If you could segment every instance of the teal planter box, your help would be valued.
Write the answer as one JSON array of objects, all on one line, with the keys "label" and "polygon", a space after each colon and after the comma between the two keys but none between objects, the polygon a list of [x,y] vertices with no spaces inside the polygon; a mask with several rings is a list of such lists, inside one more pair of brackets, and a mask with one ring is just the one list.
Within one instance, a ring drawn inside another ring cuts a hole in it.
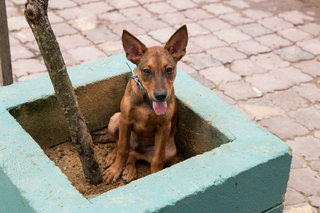
[{"label": "teal planter box", "polygon": [[[63,142],[68,136],[62,114],[58,108],[51,83],[47,76],[0,88],[0,213],[24,212],[90,212],[94,213],[105,212],[199,212],[236,213],[282,212],[283,196],[286,190],[291,160],[291,152],[288,146],[277,137],[259,127],[223,101],[217,95],[194,80],[180,69],[175,84],[176,95],[179,103],[179,124],[177,138],[177,147],[188,159],[161,171],[100,195],[90,200],[86,199],[72,186],[65,176],[44,153],[41,148]],[[102,128],[113,113],[119,111],[119,105],[127,81],[130,75],[124,54],[69,69],[69,73],[79,98],[79,102],[91,130]]]}]

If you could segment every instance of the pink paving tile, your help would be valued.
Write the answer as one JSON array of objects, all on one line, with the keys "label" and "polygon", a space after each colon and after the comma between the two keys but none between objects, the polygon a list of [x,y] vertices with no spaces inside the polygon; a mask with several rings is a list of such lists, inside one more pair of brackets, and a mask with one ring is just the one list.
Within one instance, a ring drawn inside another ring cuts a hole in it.
[{"label": "pink paving tile", "polygon": [[226,1],[225,4],[241,9],[247,8],[251,6],[245,1],[241,0],[229,0],[231,1]]},{"label": "pink paving tile", "polygon": [[35,56],[34,54],[23,46],[19,45],[15,45],[17,46],[13,46],[10,48],[11,54],[11,60],[14,61],[21,59],[32,58]]},{"label": "pink paving tile", "polygon": [[169,13],[164,16],[159,16],[160,19],[169,24],[172,26],[175,25],[180,24],[180,25],[192,22],[189,18],[186,18],[186,16],[179,12],[174,12],[176,13]]},{"label": "pink paving tile", "polygon": [[139,19],[143,19],[147,20],[152,17],[152,14],[142,7],[140,6],[136,7],[127,8],[119,10],[119,12],[124,16],[128,17],[128,19],[133,20]]},{"label": "pink paving tile", "polygon": [[243,41],[235,43],[234,42],[231,46],[235,47],[238,50],[246,54],[247,55],[255,55],[259,53],[262,53],[271,51],[271,49],[265,46],[264,46],[257,42],[253,40],[246,40],[248,41]]},{"label": "pink paving tile", "polygon": [[86,11],[90,11],[90,15],[98,15],[114,9],[114,8],[105,2],[92,2],[94,3],[85,4],[81,5],[80,8]]},{"label": "pink paving tile", "polygon": [[247,40],[251,39],[249,38],[251,37],[234,28],[230,28],[232,29],[225,29],[215,32],[214,34],[222,40],[225,41],[230,44],[233,43],[241,41]]},{"label": "pink paving tile", "polygon": [[74,34],[76,35],[69,35],[61,37],[57,37],[57,41],[58,41],[61,48],[65,50],[71,49],[76,47],[85,46],[93,45],[91,41],[87,39],[83,36],[79,34]]},{"label": "pink paving tile", "polygon": [[72,49],[70,49],[67,51],[76,61],[81,62],[86,61],[86,62],[100,59],[106,57],[106,54],[101,51],[95,47],[93,46],[88,46],[86,47],[79,47]]},{"label": "pink paving tile", "polygon": [[305,40],[297,43],[298,46],[307,51],[315,55],[316,55],[320,54],[320,39],[318,38],[314,38],[316,39]]},{"label": "pink paving tile", "polygon": [[238,74],[231,72],[230,69],[223,66],[219,66],[219,67],[208,68],[200,71],[200,74],[206,78],[207,79],[211,81],[216,85],[218,85],[222,83],[227,83],[227,82],[240,80],[241,78]]},{"label": "pink paving tile", "polygon": [[232,24],[233,25],[238,25],[250,23],[254,21],[255,20],[249,19],[251,18],[246,17],[239,13],[227,13],[229,14],[219,16],[219,18],[220,18],[227,22],[228,23]]},{"label": "pink paving tile", "polygon": [[220,15],[232,12],[234,12],[234,10],[230,7],[224,5],[220,3],[215,3],[211,4],[207,4],[202,7],[207,10],[207,11],[212,13],[216,15]]},{"label": "pink paving tile", "polygon": [[40,60],[34,59],[23,59],[19,60],[12,62],[12,70],[13,74],[17,76],[18,78],[24,75],[28,75],[30,73],[42,72],[46,71],[46,67],[44,65]]},{"label": "pink paving tile", "polygon": [[241,12],[246,15],[246,16],[255,20],[257,20],[268,17],[272,16],[272,14],[266,11],[264,11],[256,9],[248,9]]},{"label": "pink paving tile", "polygon": [[79,32],[68,24],[66,23],[59,23],[57,24],[53,24],[52,27],[53,31],[56,36],[62,36],[74,34]]},{"label": "pink paving tile", "polygon": [[146,32],[144,29],[138,26],[134,23],[131,21],[127,21],[123,22],[111,23],[108,27],[116,34],[120,36],[121,36],[124,29],[125,29],[130,32],[134,34],[134,35],[138,35],[145,34]]},{"label": "pink paving tile", "polygon": [[202,20],[203,19],[207,19],[213,17],[211,14],[207,13],[204,9],[198,8],[191,8],[193,9],[184,10],[186,11],[181,11],[182,13],[183,14],[188,18],[192,19],[194,21]]},{"label": "pink paving tile", "polygon": [[320,62],[315,60],[310,60],[312,61],[304,61],[297,63],[296,63],[293,65],[301,70],[301,71],[314,77],[319,77],[320,75],[320,69],[319,71],[320,66]]},{"label": "pink paving tile", "polygon": [[254,38],[263,45],[264,45],[270,48],[279,48],[291,45],[292,43],[290,41],[283,38],[275,34],[270,34]]},{"label": "pink paving tile", "polygon": [[320,35],[320,25],[316,23],[306,23],[306,24],[298,26],[298,28],[305,32],[306,32],[314,36],[316,36]]},{"label": "pink paving tile", "polygon": [[311,35],[296,28],[289,28],[291,29],[287,29],[280,31],[278,31],[278,34],[283,37],[293,42],[301,41],[304,40],[311,39],[312,37]]},{"label": "pink paving tile", "polygon": [[206,50],[208,50],[216,47],[227,46],[227,44],[219,39],[215,36],[210,34],[211,35],[202,35],[190,38],[189,41],[191,41],[195,43],[197,45]]},{"label": "pink paving tile", "polygon": [[123,15],[121,14],[117,11],[112,11],[114,12],[109,12],[102,14],[98,16],[99,19],[105,21],[110,24],[111,23],[121,22],[128,21],[129,19]]},{"label": "pink paving tile", "polygon": [[198,23],[205,28],[211,31],[212,32],[218,31],[224,29],[231,28],[232,25],[229,24],[225,22],[220,19],[216,18],[210,18],[212,19],[207,19],[198,21],[197,23]]},{"label": "pink paving tile", "polygon": [[297,25],[299,24],[303,24],[306,21],[314,21],[314,18],[310,16],[304,14],[303,12],[295,10],[291,10],[293,11],[287,11],[279,14],[279,16],[287,21]]},{"label": "pink paving tile", "polygon": [[304,98],[303,98],[296,92],[291,88],[288,90],[286,90],[273,93],[268,95],[267,98],[273,102],[276,105],[280,107],[286,111],[289,111],[297,109],[302,107],[306,107],[308,103],[308,101]]},{"label": "pink paving tile", "polygon": [[146,4],[145,3],[144,7],[151,12],[155,14],[164,14],[176,12],[177,10],[165,2],[154,2],[156,3]]},{"label": "pink paving tile", "polygon": [[179,10],[184,10],[189,8],[193,8],[197,5],[196,4],[189,0],[175,0],[173,1],[169,1],[168,3],[175,8]]},{"label": "pink paving tile", "polygon": [[176,30],[171,27],[167,28],[164,28],[158,29],[148,32],[149,35],[156,40],[160,41],[163,45],[164,44],[168,41],[170,37],[175,31]]},{"label": "pink paving tile", "polygon": [[231,65],[231,71],[237,73],[242,76],[249,76],[253,74],[259,73],[263,73],[267,72],[267,70],[259,66],[251,60],[249,59],[241,59],[243,60],[238,60],[234,61]]},{"label": "pink paving tile", "polygon": [[119,9],[131,7],[138,6],[138,2],[137,2],[133,0],[120,1],[118,0],[108,0],[108,3],[115,8]]},{"label": "pink paving tile", "polygon": [[154,17],[148,17],[150,18],[145,18],[134,20],[134,21],[138,26],[142,28],[146,31],[156,30],[157,29],[161,28],[165,28],[169,27],[169,25],[163,21],[158,19]]},{"label": "pink paving tile", "polygon": [[320,89],[316,84],[312,83],[308,83],[306,84],[302,84],[298,86],[293,88],[294,91],[298,93],[299,93],[299,95],[303,97],[313,103],[315,103],[320,102]]},{"label": "pink paving tile", "polygon": [[228,83],[220,85],[219,88],[221,90],[225,93],[224,94],[238,101],[242,100],[246,100],[249,98],[253,98],[261,96],[261,95],[256,93],[248,83],[242,80],[237,81],[229,82]]},{"label": "pink paving tile", "polygon": [[235,60],[239,59],[243,59],[248,57],[240,52],[239,52],[235,49],[231,47],[218,47],[211,50],[207,51],[213,58],[218,60],[222,62],[223,63],[230,63]]},{"label": "pink paving tile", "polygon": [[270,29],[270,30],[277,31],[289,28],[292,28],[293,26],[292,24],[278,17],[268,17],[270,18],[265,18],[258,21],[261,24],[266,27]]},{"label": "pink paving tile", "polygon": [[238,29],[247,34],[254,37],[263,35],[272,33],[272,31],[264,27],[259,24],[255,23],[250,23],[252,24],[247,24],[238,26],[237,29]]},{"label": "pink paving tile", "polygon": [[[200,25],[196,23],[189,23],[188,25],[187,23],[188,33],[188,34],[190,37],[195,36],[202,35],[206,35],[210,33],[211,32]],[[180,27],[182,25],[177,25],[176,28]]]},{"label": "pink paving tile", "polygon": [[49,9],[63,9],[72,7],[76,7],[77,5],[77,4],[70,0],[66,0],[62,1],[50,1],[49,6],[48,5]]}]

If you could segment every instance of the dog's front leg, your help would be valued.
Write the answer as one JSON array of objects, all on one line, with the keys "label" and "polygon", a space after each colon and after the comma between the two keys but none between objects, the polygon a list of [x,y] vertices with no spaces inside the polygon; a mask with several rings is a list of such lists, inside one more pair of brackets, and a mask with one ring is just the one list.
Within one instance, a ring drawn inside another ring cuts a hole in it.
[{"label": "dog's front leg", "polygon": [[112,165],[112,166],[107,169],[104,173],[104,179],[105,179],[107,183],[114,182],[118,180],[122,172],[122,170],[128,158],[129,153],[130,149],[129,143],[131,132],[132,126],[128,121],[126,118],[124,118],[122,114],[120,114],[119,121],[119,139],[117,143],[117,152],[115,161]]},{"label": "dog's front leg", "polygon": [[171,126],[171,122],[168,124],[158,128],[155,135],[155,150],[153,158],[151,164],[151,173],[154,173],[159,171],[163,169],[164,162],[165,160],[165,156],[166,144],[169,137]]}]

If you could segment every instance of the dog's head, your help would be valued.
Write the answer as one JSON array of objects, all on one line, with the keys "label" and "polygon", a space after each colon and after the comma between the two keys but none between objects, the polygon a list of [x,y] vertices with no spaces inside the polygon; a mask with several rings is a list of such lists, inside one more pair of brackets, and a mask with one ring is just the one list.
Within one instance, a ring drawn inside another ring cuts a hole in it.
[{"label": "dog's head", "polygon": [[174,33],[164,47],[156,46],[148,48],[141,42],[131,34],[125,30],[123,31],[122,40],[123,46],[128,60],[137,65],[137,73],[139,79],[147,93],[149,98],[152,102],[153,109],[157,115],[165,114],[167,107],[167,103],[173,91],[173,85],[176,75],[176,66],[178,61],[185,55],[188,38],[187,27],[184,25]]}]

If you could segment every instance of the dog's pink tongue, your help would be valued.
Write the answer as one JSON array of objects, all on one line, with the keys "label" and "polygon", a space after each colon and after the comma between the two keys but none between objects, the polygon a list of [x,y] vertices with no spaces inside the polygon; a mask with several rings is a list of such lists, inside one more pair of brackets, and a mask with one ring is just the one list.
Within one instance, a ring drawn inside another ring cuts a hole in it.
[{"label": "dog's pink tongue", "polygon": [[153,108],[157,116],[158,115],[162,115],[166,113],[167,109],[167,102],[165,101],[163,102],[153,102]]}]

